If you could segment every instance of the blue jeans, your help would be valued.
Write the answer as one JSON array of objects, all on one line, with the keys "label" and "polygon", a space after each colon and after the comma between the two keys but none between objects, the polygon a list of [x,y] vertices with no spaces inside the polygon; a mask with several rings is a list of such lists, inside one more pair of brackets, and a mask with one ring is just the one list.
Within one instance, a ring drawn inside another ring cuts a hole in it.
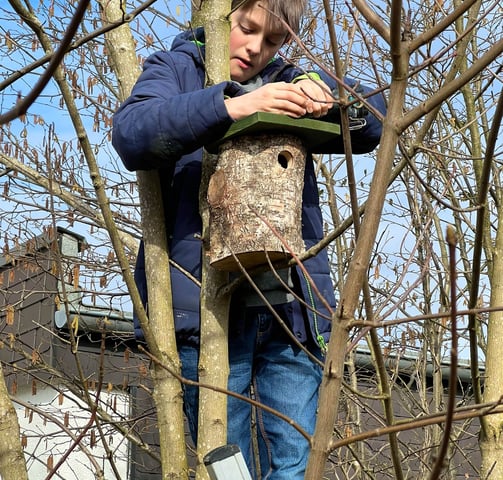
[{"label": "blue jeans", "polygon": [[[321,381],[321,368],[291,341],[268,310],[261,307],[247,308],[245,318],[230,317],[229,352],[230,373],[228,383],[228,389],[249,397],[251,390],[256,400],[290,417],[308,433],[313,434],[315,425],[319,386]],[[252,446],[252,407],[247,403],[229,396],[228,401],[228,443],[239,445],[254,480],[303,480],[309,451],[309,443],[302,435],[284,421],[260,408],[256,411],[260,470],[260,478],[257,472]],[[197,439],[198,388],[186,385],[184,393],[184,406],[193,439]],[[191,345],[179,345],[182,373],[187,378],[197,381],[198,348]]]}]

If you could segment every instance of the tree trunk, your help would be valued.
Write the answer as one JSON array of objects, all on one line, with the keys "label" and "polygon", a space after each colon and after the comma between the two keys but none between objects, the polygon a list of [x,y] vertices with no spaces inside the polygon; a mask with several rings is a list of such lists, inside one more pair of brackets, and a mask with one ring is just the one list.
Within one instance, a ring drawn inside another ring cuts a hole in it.
[{"label": "tree trunk", "polygon": [[[229,368],[228,361],[228,317],[230,296],[218,297],[218,290],[229,281],[227,273],[218,271],[210,266],[208,253],[209,239],[209,211],[207,201],[207,192],[209,180],[215,166],[215,158],[209,154],[204,155],[202,169],[202,178],[200,192],[200,211],[203,223],[202,283],[201,288],[201,322],[199,376],[199,381],[222,388],[227,388]],[[230,77],[229,64],[229,24],[227,16],[230,11],[230,0],[205,0],[202,5],[201,18],[204,24],[206,40],[206,68],[209,84],[213,84],[226,80]],[[226,444],[227,440],[227,396],[209,389],[201,388],[199,394],[199,421],[197,453],[198,457],[197,480],[209,479],[206,469],[202,463],[204,456],[213,449]]]},{"label": "tree trunk", "polygon": [[20,431],[16,413],[9,396],[5,382],[1,362],[0,365],[0,477],[4,480],[27,480],[28,476],[20,436]]},{"label": "tree trunk", "polygon": [[[168,251],[162,200],[158,172],[137,172],[138,188],[140,199],[149,303],[149,326],[141,324],[144,331],[156,333],[145,337],[151,352],[158,356],[160,361],[179,374],[180,366],[176,345]],[[162,474],[163,479],[188,479],[188,469],[185,443],[182,388],[179,381],[157,364],[153,367],[154,395],[160,439]],[[134,41],[128,26],[124,25],[108,33],[106,37],[111,63],[119,80],[121,101],[128,96],[139,74]],[[108,0],[102,2],[105,21],[112,22],[121,19],[123,15],[120,0]]]},{"label": "tree trunk", "polygon": [[[487,335],[487,345],[485,367],[485,378],[483,398],[483,402],[497,402],[501,400],[503,389],[503,378],[501,364],[501,346],[503,342],[503,312],[490,312]],[[480,442],[482,458],[481,478],[490,478],[498,479],[503,478],[503,414],[489,415],[482,419],[484,425]],[[500,212],[498,229],[493,257],[493,268],[491,282],[491,293],[490,306],[503,306],[503,216]]]},{"label": "tree trunk", "polygon": [[333,319],[333,326],[320,391],[318,418],[312,444],[312,448],[305,476],[305,480],[317,480],[322,478],[325,464],[330,451],[330,445],[337,414],[340,391],[342,387],[346,346],[349,328],[358,304],[365,277],[367,273],[371,254],[379,226],[387,188],[399,135],[394,126],[393,119],[402,113],[407,83],[407,74],[409,57],[405,48],[397,39],[392,50],[395,56],[393,79],[390,88],[389,108],[383,126],[383,133],[378,153],[365,213],[339,304]]}]

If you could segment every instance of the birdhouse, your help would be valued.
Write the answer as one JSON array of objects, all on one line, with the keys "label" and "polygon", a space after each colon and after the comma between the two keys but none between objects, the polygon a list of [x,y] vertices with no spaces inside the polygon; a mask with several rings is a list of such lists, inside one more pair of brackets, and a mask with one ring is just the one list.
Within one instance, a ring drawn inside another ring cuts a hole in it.
[{"label": "birdhouse", "polygon": [[326,144],[341,132],[338,125],[311,119],[293,119],[287,116],[265,113],[258,113],[233,124],[224,137],[207,149],[218,152],[217,164],[208,184],[208,201],[210,213],[210,244],[209,248],[210,264],[219,270],[236,271],[242,267],[249,268],[265,264],[269,261],[288,260],[292,253],[299,254],[305,250],[302,234],[302,197],[304,173],[307,151],[316,151],[316,146]]}]

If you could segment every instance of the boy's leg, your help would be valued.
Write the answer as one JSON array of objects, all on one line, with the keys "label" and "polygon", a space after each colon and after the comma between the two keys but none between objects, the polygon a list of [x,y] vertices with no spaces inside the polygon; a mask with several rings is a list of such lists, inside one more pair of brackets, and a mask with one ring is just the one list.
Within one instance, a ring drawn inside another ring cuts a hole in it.
[{"label": "boy's leg", "polygon": [[[184,411],[187,421],[193,443],[197,446],[197,440],[199,392],[198,387],[190,385],[182,385],[184,401],[183,406]],[[197,346],[189,344],[178,345],[178,350],[181,363],[181,373],[184,378],[194,381],[198,381],[198,372],[199,350]]]},{"label": "boy's leg", "polygon": [[[229,335],[229,361],[230,371],[228,383],[229,390],[240,394],[249,397],[253,366],[254,346],[256,331],[253,325],[249,325],[240,313],[230,320],[232,322]],[[255,469],[253,456],[251,436],[251,408],[250,403],[228,396],[228,444],[236,444],[240,447],[253,479]],[[184,410],[194,444],[197,444],[197,440],[199,393],[199,387],[184,385]],[[193,345],[181,344],[178,349],[182,368],[182,375],[191,380],[198,381],[199,348]]]},{"label": "boy's leg", "polygon": [[[254,352],[256,333],[256,328],[245,319],[244,311],[238,311],[234,310],[234,314],[231,313],[229,335],[229,361],[230,371],[228,383],[229,390],[249,398],[254,365]],[[253,450],[251,421],[252,409],[250,404],[242,400],[229,396],[228,401],[228,444],[238,444],[253,479],[257,479]]]},{"label": "boy's leg", "polygon": [[[276,321],[272,320],[272,324],[269,336],[265,336],[258,343],[255,361],[256,367],[254,381],[257,400],[277,410],[291,418],[310,435],[314,432],[318,399],[318,391],[322,376],[321,368],[303,351],[293,345]],[[303,480],[309,452],[309,443],[300,433],[281,419],[263,410],[259,410],[258,418],[260,458],[263,479],[274,480]]]}]

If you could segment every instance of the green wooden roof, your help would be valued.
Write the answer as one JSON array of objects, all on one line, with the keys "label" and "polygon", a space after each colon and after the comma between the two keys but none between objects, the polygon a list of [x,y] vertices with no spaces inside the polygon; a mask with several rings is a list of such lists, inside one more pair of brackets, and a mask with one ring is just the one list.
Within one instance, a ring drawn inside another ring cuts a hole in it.
[{"label": "green wooden roof", "polygon": [[330,142],[336,139],[340,134],[340,125],[315,119],[305,118],[296,119],[284,115],[260,112],[256,112],[250,116],[233,123],[223,137],[205,147],[212,153],[217,153],[219,145],[228,140],[239,136],[266,133],[270,134],[275,132],[296,135],[301,138],[308,149],[314,153],[330,153]]}]

